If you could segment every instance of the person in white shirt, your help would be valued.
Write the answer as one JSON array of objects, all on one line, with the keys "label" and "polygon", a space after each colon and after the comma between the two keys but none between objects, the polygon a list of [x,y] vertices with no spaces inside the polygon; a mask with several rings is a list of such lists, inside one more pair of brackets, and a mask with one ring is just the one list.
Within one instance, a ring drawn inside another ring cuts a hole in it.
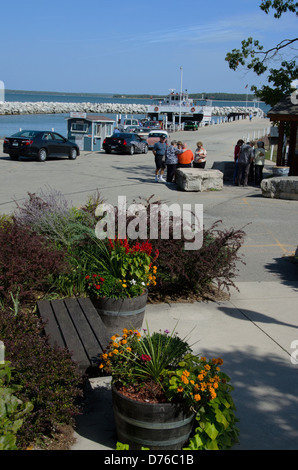
[{"label": "person in white shirt", "polygon": [[255,184],[260,187],[260,184],[263,178],[263,171],[265,160],[265,153],[264,142],[262,141],[258,141],[257,143],[257,147],[255,150],[254,160],[255,170]]}]

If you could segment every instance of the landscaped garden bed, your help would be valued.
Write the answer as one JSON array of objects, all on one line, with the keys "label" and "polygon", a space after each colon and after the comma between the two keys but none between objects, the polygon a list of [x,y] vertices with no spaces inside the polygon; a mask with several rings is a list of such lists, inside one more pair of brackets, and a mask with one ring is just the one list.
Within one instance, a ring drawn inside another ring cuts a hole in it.
[{"label": "landscaped garden bed", "polygon": [[[24,405],[29,402],[33,406],[22,416],[20,426],[13,432],[16,439],[4,439],[8,432],[0,418],[0,447],[25,449],[39,442],[39,447],[62,430],[73,426],[75,416],[80,412],[77,401],[81,394],[83,379],[78,373],[67,351],[49,346],[46,337],[41,334],[43,327],[36,313],[36,301],[42,299],[90,296],[85,276],[99,275],[102,271],[101,252],[94,233],[94,229],[98,219],[95,215],[95,209],[102,201],[99,191],[92,195],[82,207],[76,208],[69,204],[60,193],[50,190],[46,193],[30,194],[22,205],[17,205],[13,214],[0,217],[0,340],[4,343],[6,364],[12,372],[9,380],[6,375],[0,385],[0,390],[14,389],[14,394]],[[148,302],[187,302],[227,298],[230,287],[235,287],[234,281],[237,273],[237,265],[241,260],[238,252],[243,242],[244,231],[236,229],[222,229],[220,220],[210,228],[204,230],[202,247],[197,250],[184,250],[184,239],[169,239],[159,239],[150,240],[153,251],[159,253],[153,280],[148,287]],[[4,421],[13,423],[16,416],[12,415]],[[120,296],[126,285],[123,281]]]}]

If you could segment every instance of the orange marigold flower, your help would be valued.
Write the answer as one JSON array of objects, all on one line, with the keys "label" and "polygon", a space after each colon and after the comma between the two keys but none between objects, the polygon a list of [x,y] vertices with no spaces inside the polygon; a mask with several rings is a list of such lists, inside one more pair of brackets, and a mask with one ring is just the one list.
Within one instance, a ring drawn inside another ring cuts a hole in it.
[{"label": "orange marigold flower", "polygon": [[194,397],[195,401],[200,401],[201,400],[201,396],[199,394],[195,394]]},{"label": "orange marigold flower", "polygon": [[183,393],[183,389],[184,390],[182,386],[180,386],[177,388],[177,392],[181,393],[182,391]]}]

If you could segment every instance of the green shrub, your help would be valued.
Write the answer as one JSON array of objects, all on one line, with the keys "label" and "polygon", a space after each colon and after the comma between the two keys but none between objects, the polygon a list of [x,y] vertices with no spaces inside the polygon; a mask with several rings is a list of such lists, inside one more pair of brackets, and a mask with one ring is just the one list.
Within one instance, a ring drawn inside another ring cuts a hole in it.
[{"label": "green shrub", "polygon": [[6,357],[14,367],[14,372],[11,384],[22,387],[15,395],[24,402],[30,401],[34,407],[33,411],[24,417],[24,425],[19,429],[17,437],[17,445],[23,448],[31,444],[38,438],[51,435],[56,424],[73,424],[74,417],[79,411],[75,401],[80,394],[81,378],[68,352],[49,345],[46,337],[42,335],[42,330],[37,317],[31,313],[22,312],[22,314],[14,316],[8,311],[2,309],[0,316],[0,338],[5,344]]},{"label": "green shrub", "polygon": [[5,362],[4,364],[0,363],[0,450],[17,450],[16,439],[17,433],[23,424],[23,417],[32,411],[33,405],[29,402],[24,403],[15,396],[15,392],[19,391],[21,387],[10,384],[11,376],[10,362]]},{"label": "green shrub", "polygon": [[37,291],[47,292],[51,288],[49,274],[54,275],[63,272],[69,267],[65,259],[65,252],[57,249],[47,240],[43,236],[31,231],[29,228],[18,225],[15,221],[11,222],[5,221],[0,228],[0,298],[9,304],[12,304],[12,298],[17,299],[23,304],[35,299]]}]

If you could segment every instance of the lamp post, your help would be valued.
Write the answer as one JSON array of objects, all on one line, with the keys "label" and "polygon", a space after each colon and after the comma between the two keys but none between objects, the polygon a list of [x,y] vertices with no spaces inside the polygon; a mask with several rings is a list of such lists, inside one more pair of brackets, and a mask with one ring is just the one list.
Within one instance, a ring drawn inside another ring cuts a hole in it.
[{"label": "lamp post", "polygon": [[180,86],[181,84],[180,89],[180,98],[179,115],[179,130],[181,130],[181,108],[182,92],[182,85],[183,69],[181,65],[180,68],[180,82],[181,80]]}]

